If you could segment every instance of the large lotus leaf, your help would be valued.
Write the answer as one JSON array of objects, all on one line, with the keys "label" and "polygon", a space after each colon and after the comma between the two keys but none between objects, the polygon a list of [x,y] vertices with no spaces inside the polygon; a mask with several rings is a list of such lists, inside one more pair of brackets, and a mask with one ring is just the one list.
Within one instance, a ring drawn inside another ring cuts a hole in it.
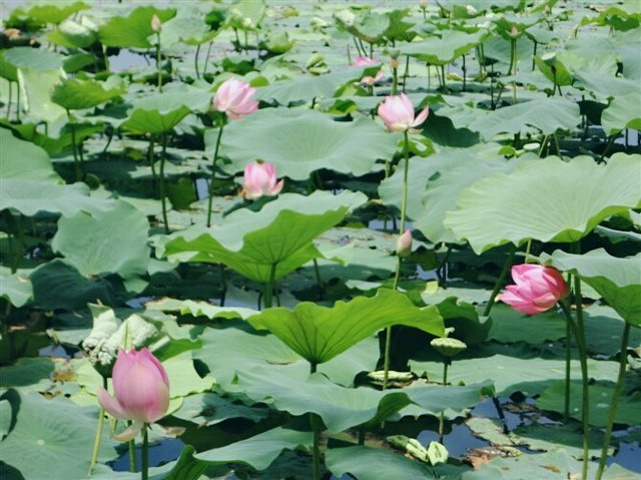
[{"label": "large lotus leaf", "polygon": [[33,287],[26,275],[22,275],[18,273],[12,275],[8,269],[0,266],[0,297],[7,299],[12,304],[17,307],[20,307],[26,304],[33,296]]},{"label": "large lotus leaf", "polygon": [[303,302],[297,305],[293,311],[283,308],[271,308],[247,320],[258,330],[269,330],[296,352],[311,363],[318,364],[329,360],[383,328],[394,325],[404,325],[414,327],[441,337],[444,330],[443,321],[436,307],[417,308],[404,294],[390,290],[380,290],[375,297],[359,297],[347,303],[339,301],[331,308],[323,307],[311,302]]},{"label": "large lotus leaf", "polygon": [[104,211],[112,205],[113,201],[89,197],[89,187],[83,183],[77,183],[70,185],[62,185],[44,180],[14,179],[0,182],[0,198],[2,198],[2,209],[12,208],[27,216],[33,216],[41,212],[61,214],[67,218],[81,211],[92,212]]},{"label": "large lotus leaf", "polygon": [[113,207],[109,210],[91,215],[81,212],[70,218],[61,218],[58,223],[58,230],[52,241],[53,250],[63,255],[70,264],[77,268],[80,273],[88,277],[111,273],[118,274],[124,278],[146,274],[149,260],[149,250],[147,243],[149,224],[147,218],[134,207],[123,201],[116,201]]},{"label": "large lotus leaf", "polygon": [[[614,384],[597,383],[589,386],[590,425],[601,427],[606,427],[611,412],[612,398],[614,394]],[[631,425],[636,425],[641,417],[641,393],[636,392],[631,394],[625,394],[620,397],[615,418],[616,423]],[[537,408],[559,412],[564,411],[565,386],[564,382],[555,382],[536,399]],[[570,387],[570,415],[574,418],[580,420],[582,416],[582,389],[581,382],[573,381]]]},{"label": "large lotus leaf", "polygon": [[122,128],[141,134],[149,133],[158,135],[169,132],[185,118],[191,111],[205,111],[211,99],[209,95],[199,91],[174,88],[161,94],[157,93],[135,100],[128,119],[121,124]]},{"label": "large lotus leaf", "polygon": [[325,460],[328,469],[338,478],[355,478],[359,480],[388,480],[394,478],[410,480],[429,480],[439,478],[430,468],[427,464],[407,458],[401,454],[392,452],[384,449],[365,446],[351,446],[347,447],[327,449]]},{"label": "large lotus leaf", "polygon": [[580,121],[580,113],[578,104],[562,97],[550,97],[532,100],[501,108],[481,117],[468,126],[469,130],[478,131],[487,141],[499,133],[517,134],[526,131],[526,126],[534,127],[546,135],[555,133],[558,129],[569,130],[575,127]]},{"label": "large lotus leaf", "polygon": [[7,50],[4,54],[5,60],[18,69],[33,69],[41,71],[57,70],[61,68],[63,64],[63,58],[61,55],[48,50],[32,48],[33,47],[18,47]]},{"label": "large lotus leaf", "polygon": [[195,459],[213,464],[224,464],[241,463],[250,465],[259,470],[264,470],[280,455],[283,450],[294,450],[301,447],[309,450],[313,441],[311,432],[305,432],[279,427],[254,436],[248,439],[233,443],[224,447],[205,451],[195,455]]},{"label": "large lotus leaf", "polygon": [[[243,170],[245,165],[258,159],[275,164],[279,174],[297,180],[306,180],[312,172],[321,169],[328,169],[343,173],[359,176],[370,172],[378,159],[390,159],[395,152],[398,139],[396,135],[386,135],[381,127],[368,117],[351,122],[336,122],[330,116],[314,110],[264,109],[238,122],[234,122],[225,129],[222,141],[222,152],[232,160],[229,171],[238,172]],[[248,142],[248,132],[251,132],[251,142]]]},{"label": "large lotus leaf", "polygon": [[157,246],[158,255],[167,257],[171,260],[223,263],[249,278],[263,282],[268,281],[272,264],[276,266],[276,279],[282,277],[318,255],[311,241],[321,233],[343,220],[348,212],[364,203],[366,197],[361,193],[345,192],[335,196],[328,192],[318,191],[307,197],[296,194],[283,194],[276,200],[267,204],[258,213],[240,209],[226,217],[222,225],[208,229],[198,226],[164,237]]},{"label": "large lotus leaf", "polygon": [[62,82],[54,87],[51,93],[51,97],[52,101],[68,110],[87,109],[108,101],[124,93],[126,88],[105,88],[107,85],[92,79],[87,80],[71,79],[69,80],[63,79]]},{"label": "large lotus leaf", "polygon": [[[565,366],[564,351],[559,351],[559,357],[550,356],[539,346],[530,347],[522,344],[512,346],[493,344],[486,344],[471,351],[466,351],[457,356],[448,371],[448,381],[454,385],[480,383],[491,379],[495,386],[497,395],[510,395],[518,390],[528,396],[540,393],[553,383],[564,379]],[[423,361],[410,360],[412,371],[420,375],[426,373],[431,381],[442,382],[443,363],[439,360]],[[618,369],[618,362],[588,360],[588,371],[591,378],[610,380],[616,377]],[[572,379],[580,379],[579,360],[573,360],[571,367]]]},{"label": "large lotus leaf", "polygon": [[31,19],[35,23],[44,25],[49,23],[58,24],[70,16],[82,10],[88,9],[91,7],[83,2],[77,1],[61,7],[51,4],[34,5],[23,14]]},{"label": "large lotus leaf", "polygon": [[12,63],[5,59],[5,53],[11,50],[2,50],[0,53],[0,77],[4,78],[10,82],[18,82],[17,69]]},{"label": "large lotus leaf", "polygon": [[[54,30],[47,35],[47,38],[51,43],[69,48],[86,48],[91,46],[97,39],[97,26],[90,20],[86,16],[82,16],[79,21],[69,19],[64,21]],[[93,63],[93,57],[90,62]]]},{"label": "large lotus leaf", "polygon": [[586,235],[599,223],[609,216],[641,206],[638,180],[641,175],[641,155],[616,155],[605,165],[597,165],[591,157],[577,157],[566,163],[555,157],[548,157],[540,161],[526,162],[510,174],[497,173],[477,181],[459,195],[457,202],[457,210],[446,214],[444,225],[453,231],[457,238],[468,240],[475,252],[480,253],[493,247],[511,242],[518,246],[529,238],[547,242],[574,242]]},{"label": "large lotus leaf", "polygon": [[[24,478],[42,478],[44,472],[51,472],[51,466],[55,465],[55,478],[84,478],[88,470],[98,419],[98,407],[80,408],[64,396],[60,396],[47,400],[37,393],[20,395],[20,403],[15,427],[2,443],[2,461],[20,471]],[[108,429],[104,430],[98,457],[102,461],[110,460],[116,457],[115,442],[109,438]]]},{"label": "large lotus leaf", "polygon": [[163,28],[161,36],[161,42],[165,40],[165,35],[169,35],[173,34],[183,42],[189,45],[195,46],[210,41],[219,34],[219,30],[211,30],[208,25],[204,22],[202,17],[194,16],[180,16],[167,23]]},{"label": "large lotus leaf", "polygon": [[258,312],[253,309],[241,307],[221,307],[204,301],[180,300],[165,297],[156,301],[148,302],[145,304],[146,310],[158,310],[166,312],[178,312],[182,315],[191,315],[195,317],[204,316],[211,320],[216,319],[221,319],[246,318]]},{"label": "large lotus leaf", "polygon": [[607,135],[612,135],[617,134],[625,128],[629,128],[637,130],[641,130],[641,113],[638,107],[641,103],[641,96],[638,90],[629,93],[629,94],[615,97],[607,108],[602,112],[602,125]]},{"label": "large lotus leaf", "polygon": [[161,22],[166,22],[175,16],[177,10],[171,9],[162,10],[149,6],[135,8],[127,17],[113,16],[99,28],[99,39],[104,45],[118,47],[141,48],[151,48],[152,44],[148,38],[153,34],[151,24],[152,15],[157,15]]},{"label": "large lotus leaf", "polygon": [[446,412],[452,412],[458,415],[465,410],[473,407],[480,401],[483,396],[492,394],[494,390],[493,384],[490,382],[460,386],[446,386],[434,384],[424,384],[418,382],[402,390],[415,405],[409,405],[400,412],[401,416],[412,415],[417,417],[426,413],[436,416],[445,413],[447,417],[451,417]]},{"label": "large lotus leaf", "polygon": [[50,181],[50,183],[56,183],[62,179],[55,173],[48,155],[43,149],[29,142],[18,139],[9,130],[2,128],[0,131],[0,153],[2,157],[2,169],[0,169],[0,177],[4,180],[12,180],[19,179],[43,181]]},{"label": "large lotus leaf", "polygon": [[264,407],[249,407],[241,403],[230,398],[224,397],[214,393],[207,392],[191,395],[185,397],[179,410],[173,413],[173,416],[199,425],[199,427],[213,425],[223,422],[230,419],[241,418],[255,422],[259,422],[265,419],[269,414],[269,409]]},{"label": "large lotus leaf", "polygon": [[542,344],[548,341],[556,341],[566,336],[566,320],[555,311],[551,310],[534,316],[528,316],[504,304],[495,304],[491,309],[492,326],[489,333],[489,339],[504,343],[526,342],[533,345]]},{"label": "large lotus leaf", "polygon": [[307,378],[295,378],[282,371],[277,372],[263,368],[258,368],[248,372],[238,372],[238,383],[243,392],[257,402],[269,402],[275,408],[298,416],[310,412],[318,414],[323,420],[328,430],[337,433],[356,426],[368,423],[379,424],[412,402],[403,392],[384,392],[365,387],[357,388],[348,388],[337,385],[318,372]]},{"label": "large lotus leaf", "polygon": [[636,326],[641,326],[641,253],[635,256],[623,258],[613,257],[601,248],[582,255],[569,254],[559,250],[555,251],[551,256],[544,255],[542,259],[549,262],[560,270],[578,273],[582,280],[592,286],[619,315],[627,322]]},{"label": "large lotus leaf", "polygon": [[401,53],[415,58],[423,62],[435,65],[445,65],[451,63],[457,58],[463,55],[481,43],[490,34],[485,30],[480,30],[469,34],[465,32],[456,30],[442,32],[442,37],[429,37],[420,42],[414,42],[402,48]]},{"label": "large lotus leaf", "polygon": [[456,238],[452,231],[444,226],[444,220],[448,212],[456,210],[456,200],[461,192],[478,180],[499,171],[507,173],[511,172],[521,163],[518,159],[506,160],[499,157],[489,160],[482,159],[470,152],[462,151],[456,160],[456,167],[441,170],[439,177],[427,182],[427,188],[421,199],[423,206],[421,215],[417,217],[414,226],[419,230],[432,242],[455,242]]},{"label": "large lotus leaf", "polygon": [[35,68],[25,67],[18,70],[19,85],[21,90],[22,108],[31,116],[43,121],[52,123],[59,119],[65,115],[65,110],[50,99],[49,93],[65,76],[64,71],[60,68],[48,70],[43,70]]}]

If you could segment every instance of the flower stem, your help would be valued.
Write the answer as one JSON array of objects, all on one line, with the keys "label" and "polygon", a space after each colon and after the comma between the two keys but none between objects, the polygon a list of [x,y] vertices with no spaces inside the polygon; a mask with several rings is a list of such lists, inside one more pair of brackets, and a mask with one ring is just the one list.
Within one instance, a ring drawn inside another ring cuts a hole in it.
[{"label": "flower stem", "polygon": [[157,79],[157,83],[158,91],[162,93],[162,81],[161,58],[161,52],[160,37],[160,33],[157,34],[156,57]]},{"label": "flower stem", "polygon": [[[406,214],[407,207],[408,187],[409,155],[409,141],[408,132],[404,131],[404,165],[403,186],[401,212],[399,235],[403,234],[405,230]],[[391,326],[386,327],[386,334],[384,354],[384,371],[382,388],[384,391],[387,387],[389,373],[390,354],[391,338]],[[398,290],[402,259],[399,255],[393,286],[393,290]]]},{"label": "flower stem", "polygon": [[219,130],[215,147],[213,161],[212,160],[211,176],[209,186],[208,212],[207,215],[207,227],[211,227],[211,221],[213,198],[213,187],[215,175],[215,169],[218,158],[220,144],[225,123],[224,124],[224,120],[221,123]]},{"label": "flower stem", "polygon": [[141,480],[148,480],[148,451],[149,447],[148,442],[148,424],[145,423],[142,430],[143,434],[142,451]]},{"label": "flower stem", "polygon": [[194,60],[195,71],[197,79],[200,79],[200,74],[199,70],[198,59],[200,52],[201,44],[198,44],[197,46],[195,55]]},{"label": "flower stem", "polygon": [[565,373],[564,404],[564,419],[566,423],[569,421],[570,415],[570,376],[571,370],[570,366],[571,360],[571,345],[572,327],[573,325],[571,316],[566,319],[566,337],[565,341],[566,357]]},{"label": "flower stem", "polygon": [[516,250],[517,249],[513,246],[510,250],[506,259],[502,270],[496,283],[486,306],[483,313],[483,316],[488,316],[495,302],[495,299],[506,277],[509,270],[512,265],[513,260]]},{"label": "flower stem", "polygon": [[170,233],[167,214],[167,208],[166,189],[164,171],[166,160],[166,152],[168,137],[165,131],[162,138],[162,150],[160,168],[160,182],[159,182],[161,198],[162,210],[162,214],[164,225],[164,229],[166,235]]},{"label": "flower stem", "polygon": [[205,62],[202,75],[203,75],[203,78],[206,75],[209,59],[213,43],[213,39],[211,42],[210,40],[208,47]]},{"label": "flower stem", "polygon": [[601,480],[606,464],[608,456],[608,450],[615,418],[617,412],[618,402],[622,393],[624,384],[627,361],[627,349],[630,331],[630,323],[626,322],[622,336],[619,363],[619,370],[615,390],[610,405],[610,410],[601,455],[597,472],[594,480]]},{"label": "flower stem", "polygon": [[[130,472],[134,473],[137,471],[136,450],[135,440],[133,439],[128,441],[129,463],[129,468]],[[129,421],[128,421],[126,425],[131,426],[133,422]]]},{"label": "flower stem", "polygon": [[[96,434],[93,445],[92,452],[88,474],[90,477],[94,466],[96,465],[104,426],[105,410],[101,407],[99,412],[98,423]],[[103,377],[103,385],[105,389],[107,385],[106,378]]]}]

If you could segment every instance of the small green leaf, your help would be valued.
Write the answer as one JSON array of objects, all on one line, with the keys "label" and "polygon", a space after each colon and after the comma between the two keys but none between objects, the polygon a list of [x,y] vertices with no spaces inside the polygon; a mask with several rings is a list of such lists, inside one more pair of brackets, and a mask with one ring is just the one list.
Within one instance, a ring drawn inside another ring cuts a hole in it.
[{"label": "small green leaf", "polygon": [[149,6],[135,8],[127,17],[113,16],[99,28],[99,39],[104,45],[116,47],[141,48],[151,48],[152,44],[148,39],[153,33],[151,25],[151,19],[156,14],[162,23],[166,22],[176,15],[176,10],[172,9],[166,9],[162,10]]},{"label": "small green leaf", "polygon": [[61,83],[55,86],[51,94],[51,100],[67,110],[85,109],[93,107],[117,97],[125,92],[126,88],[112,88],[106,89],[104,84],[93,79],[85,80],[72,79],[72,80],[63,79]]}]

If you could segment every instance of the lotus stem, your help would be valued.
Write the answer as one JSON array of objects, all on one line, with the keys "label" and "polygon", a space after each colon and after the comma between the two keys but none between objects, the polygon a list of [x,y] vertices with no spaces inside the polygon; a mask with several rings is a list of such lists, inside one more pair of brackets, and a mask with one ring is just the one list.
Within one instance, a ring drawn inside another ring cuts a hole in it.
[{"label": "lotus stem", "polygon": [[406,55],[406,59],[405,68],[403,76],[403,92],[407,91],[406,90],[407,83],[407,79],[409,74],[409,55]]},{"label": "lotus stem", "polygon": [[68,121],[70,126],[72,143],[72,150],[74,161],[74,168],[76,177],[76,181],[80,182],[83,176],[81,166],[78,158],[76,141],[75,120],[74,122],[68,109],[67,111]]},{"label": "lotus stem", "polygon": [[543,152],[549,136],[547,135],[545,135],[541,143],[541,144],[540,148],[538,152],[538,156],[541,157]]},{"label": "lotus stem", "polygon": [[463,54],[463,58],[462,63],[463,63],[462,67],[463,75],[463,88],[462,86],[463,91],[466,91],[466,70],[467,72],[466,63],[466,56],[467,55]]},{"label": "lotus stem", "polygon": [[390,94],[393,96],[397,95],[398,87],[398,66],[396,60],[394,60],[394,65],[396,65],[392,67],[392,83],[391,90]]},{"label": "lotus stem", "polygon": [[[136,447],[134,438],[128,441],[129,462],[129,466],[130,472],[135,473],[137,470]],[[131,426],[133,422],[129,420],[126,425]]]},{"label": "lotus stem", "polygon": [[[91,476],[93,468],[96,465],[104,426],[105,410],[101,407],[99,412],[98,423],[96,434],[94,440],[88,473],[88,476]],[[107,379],[103,376],[103,388],[107,389]]]},{"label": "lotus stem", "polygon": [[149,448],[148,441],[148,425],[149,424],[145,423],[142,430],[143,434],[142,451],[141,480],[148,480],[148,452]]},{"label": "lotus stem", "polygon": [[570,415],[570,385],[571,363],[571,345],[572,327],[573,325],[571,316],[566,319],[566,332],[565,345],[566,355],[565,376],[564,399],[564,419],[566,423],[569,421]]},{"label": "lotus stem", "polygon": [[445,359],[444,363],[443,374],[443,386],[447,386],[447,382],[448,370],[449,363],[448,359]]},{"label": "lotus stem", "polygon": [[162,93],[162,81],[161,58],[161,50],[160,37],[160,33],[157,34],[156,57],[157,79],[157,83],[158,91]]},{"label": "lotus stem", "polygon": [[208,212],[207,215],[207,227],[211,226],[212,207],[213,201],[213,187],[215,175],[215,169],[218,158],[220,145],[223,131],[225,125],[224,120],[222,120],[219,129],[212,162],[211,175],[209,186]]},{"label": "lotus stem", "polygon": [[535,69],[536,63],[534,59],[534,58],[537,54],[537,49],[538,43],[535,38],[533,41],[534,43],[533,51],[532,64],[532,71],[536,70]]},{"label": "lotus stem", "polygon": [[516,39],[511,37],[510,41],[511,43],[510,62],[508,70],[507,75],[511,75],[516,73],[515,63],[516,55],[515,56],[516,48]]},{"label": "lotus stem", "polygon": [[595,480],[601,480],[606,464],[608,456],[608,450],[614,423],[617,411],[618,403],[622,393],[624,384],[627,361],[627,352],[630,330],[630,323],[625,322],[621,343],[619,363],[619,370],[615,390],[610,405],[610,410],[599,464],[596,475]]},{"label": "lotus stem", "polygon": [[202,75],[204,77],[207,71],[208,64],[212,46],[213,45],[213,41],[212,39],[209,43],[207,51],[206,56],[205,62]]},{"label": "lotus stem", "polygon": [[506,277],[509,270],[512,265],[513,259],[516,252],[516,247],[513,246],[510,250],[506,259],[502,270],[496,282],[490,297],[486,306],[483,312],[483,316],[488,316],[495,302],[496,297]]},{"label": "lotus stem", "polygon": [[324,285],[322,281],[322,277],[321,277],[317,259],[315,258],[314,257],[313,262],[316,280],[319,291],[319,300],[323,300],[324,289]]},{"label": "lotus stem", "polygon": [[6,112],[7,119],[9,119],[12,100],[12,88],[13,82],[11,81],[9,81],[7,109],[7,114]]},{"label": "lotus stem", "polygon": [[197,46],[196,51],[194,58],[194,62],[196,75],[197,79],[200,79],[200,75],[198,63],[198,59],[200,51],[201,46],[200,42]]},{"label": "lotus stem", "polygon": [[270,269],[270,273],[268,281],[265,285],[264,300],[264,308],[271,308],[272,306],[273,287],[274,287],[275,278],[277,263],[272,263]]},{"label": "lotus stem", "polygon": [[554,140],[556,149],[557,150],[557,154],[560,159],[564,159],[563,158],[560,147],[558,136],[556,132],[553,135]]},{"label": "lotus stem", "polygon": [[19,123],[20,121],[20,99],[21,97],[20,92],[20,88],[19,83],[17,83],[16,94],[16,104],[17,102],[16,109],[16,118]]},{"label": "lotus stem", "polygon": [[168,137],[165,131],[162,138],[162,150],[160,168],[160,179],[159,183],[161,198],[162,210],[162,214],[164,225],[164,229],[166,235],[170,233],[167,213],[166,194],[166,190],[164,170],[166,161],[166,152]]}]

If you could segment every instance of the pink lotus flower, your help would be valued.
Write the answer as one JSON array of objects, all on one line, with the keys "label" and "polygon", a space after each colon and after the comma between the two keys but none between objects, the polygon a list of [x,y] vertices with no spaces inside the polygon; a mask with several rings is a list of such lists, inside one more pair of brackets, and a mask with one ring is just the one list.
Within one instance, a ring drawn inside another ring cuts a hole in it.
[{"label": "pink lotus flower", "polygon": [[246,198],[251,199],[257,199],[264,195],[273,196],[278,194],[282,189],[285,182],[281,179],[277,184],[277,176],[275,166],[270,163],[260,163],[256,162],[251,164],[246,165],[244,173],[244,182],[243,193]]},{"label": "pink lotus flower", "polygon": [[414,113],[414,108],[408,97],[403,92],[398,96],[390,96],[386,97],[383,103],[379,105],[377,112],[387,128],[393,132],[403,132],[420,125],[426,120],[429,111],[428,107],[424,108],[415,118]]},{"label": "pink lotus flower", "polygon": [[398,256],[402,257],[406,257],[411,254],[412,246],[412,237],[411,230],[407,229],[404,233],[397,238],[396,247],[396,252]]},{"label": "pink lotus flower", "polygon": [[568,294],[568,286],[560,273],[555,268],[533,264],[520,264],[512,267],[511,273],[516,285],[508,285],[505,292],[500,295],[500,300],[508,304],[515,309],[523,313],[532,315],[540,313],[550,309],[562,298]]},{"label": "pink lotus flower", "polygon": [[226,113],[229,118],[233,120],[237,120],[256,111],[258,107],[258,102],[253,100],[256,89],[249,86],[246,82],[234,78],[230,78],[221,84],[216,93],[213,99],[213,105],[216,110]]},{"label": "pink lotus flower", "polygon": [[[357,56],[352,66],[358,67],[375,66],[380,64],[380,61],[367,57]],[[379,69],[375,77],[367,76],[362,77],[359,83],[365,85],[371,86],[382,79],[384,75],[382,69]]]},{"label": "pink lotus flower", "polygon": [[113,368],[112,381],[115,394],[113,398],[102,386],[98,386],[98,399],[101,406],[114,417],[125,420],[131,420],[135,422],[121,434],[115,437],[121,441],[127,441],[135,437],[144,424],[152,423],[165,416],[169,403],[169,383],[166,371],[162,365],[150,352],[146,347],[139,351],[132,350],[127,353],[124,349],[120,349]]}]

